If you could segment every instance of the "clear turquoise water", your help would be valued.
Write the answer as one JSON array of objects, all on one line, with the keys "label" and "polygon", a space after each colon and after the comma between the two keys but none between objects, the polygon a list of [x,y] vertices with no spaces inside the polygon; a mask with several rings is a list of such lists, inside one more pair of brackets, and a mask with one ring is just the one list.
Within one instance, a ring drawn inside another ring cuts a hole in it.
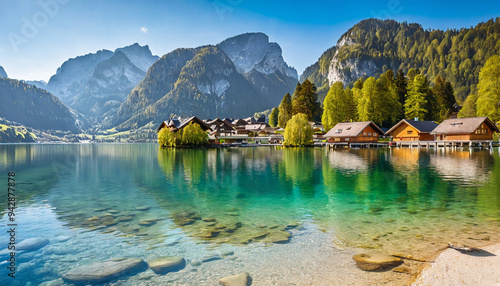
[{"label": "clear turquoise water", "polygon": [[[251,269],[255,285],[269,285],[290,280],[302,285],[332,276],[338,281],[353,275],[365,279],[351,264],[350,257],[355,250],[374,249],[384,252],[405,252],[427,257],[449,241],[480,245],[500,241],[500,157],[497,150],[465,150],[431,151],[412,149],[367,149],[327,151],[323,148],[283,149],[269,147],[197,150],[159,150],[156,144],[53,144],[19,145],[0,145],[0,181],[2,185],[2,206],[6,205],[7,172],[15,171],[17,201],[16,220],[18,224],[17,241],[33,237],[49,238],[50,244],[38,250],[19,254],[17,279],[9,279],[3,263],[0,280],[1,285],[33,285],[57,279],[76,266],[117,257],[140,257],[146,260],[161,255],[181,255],[188,260],[187,269],[162,276],[147,272],[107,283],[111,285],[151,285],[169,282],[178,285],[216,285],[218,278]],[[192,266],[188,262],[226,251],[235,251],[235,256]],[[336,272],[324,265],[311,267],[314,262],[329,259],[343,261],[344,268]],[[4,206],[0,224],[4,251],[7,244],[6,225],[8,217]],[[273,244],[271,237],[285,232],[292,234],[287,244]],[[308,274],[329,271],[326,276]],[[283,264],[271,271],[269,265]],[[151,225],[145,225],[145,220],[155,220]]]}]

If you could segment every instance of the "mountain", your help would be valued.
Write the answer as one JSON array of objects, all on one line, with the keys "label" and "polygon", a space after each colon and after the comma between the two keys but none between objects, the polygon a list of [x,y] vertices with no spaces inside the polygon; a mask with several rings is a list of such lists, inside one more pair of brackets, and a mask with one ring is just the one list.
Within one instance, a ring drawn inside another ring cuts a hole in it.
[{"label": "mountain", "polygon": [[257,111],[264,110],[278,105],[285,93],[293,91],[298,80],[297,71],[286,64],[282,56],[281,49],[278,44],[269,42],[268,36],[262,33],[249,33],[230,38],[215,46],[205,46],[188,49],[184,48],[175,50],[165,55],[151,66],[146,76],[129,94],[126,101],[120,106],[116,116],[110,116],[106,122],[106,126],[116,126],[120,129],[127,129],[139,127],[152,121],[156,123],[175,115],[195,115],[201,118],[230,117],[241,117],[253,115]]},{"label": "mountain", "polygon": [[319,98],[323,99],[332,83],[340,80],[345,86],[362,77],[377,76],[388,69],[396,70],[401,69],[406,73],[409,69],[414,68],[427,75],[431,82],[439,75],[452,83],[457,99],[464,100],[470,93],[474,93],[478,82],[479,71],[489,57],[500,53],[500,17],[480,24],[474,27],[457,30],[425,30],[419,24],[387,20],[367,19],[358,23],[341,36],[336,45],[324,52],[317,62],[307,68],[301,76],[301,81],[308,79],[318,86]]},{"label": "mountain", "polygon": [[0,77],[8,78],[6,77],[8,77],[6,72],[5,71],[1,65],[0,67]]},{"label": "mountain", "polygon": [[47,89],[60,98],[64,103],[85,115],[94,119],[98,119],[107,112],[113,111],[116,112],[116,108],[125,100],[127,95],[144,77],[148,68],[159,58],[157,56],[153,56],[148,46],[141,46],[137,44],[117,49],[113,52],[106,50],[101,50],[94,54],[89,54],[68,60],[58,69],[56,74],[52,76],[47,85]]},{"label": "mountain", "polygon": [[2,103],[0,106],[0,117],[17,122],[29,127],[40,129],[62,130],[65,131],[78,132],[85,124],[85,120],[75,112],[71,110],[66,106],[56,97],[46,91],[35,86],[22,81],[4,78],[0,78],[0,100]]},{"label": "mountain", "polygon": [[39,88],[41,89],[45,89],[46,91],[47,87],[47,83],[45,81],[41,80],[39,81],[26,81],[26,83],[33,85],[34,85]]}]

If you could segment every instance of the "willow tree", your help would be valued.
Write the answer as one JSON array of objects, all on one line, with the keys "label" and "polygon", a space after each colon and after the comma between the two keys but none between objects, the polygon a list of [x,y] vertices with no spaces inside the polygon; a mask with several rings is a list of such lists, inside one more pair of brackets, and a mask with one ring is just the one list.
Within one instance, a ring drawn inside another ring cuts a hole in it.
[{"label": "willow tree", "polygon": [[313,131],[311,126],[308,122],[308,116],[302,113],[299,113],[294,115],[288,123],[285,129],[284,138],[284,146],[304,146],[312,144],[313,135]]}]

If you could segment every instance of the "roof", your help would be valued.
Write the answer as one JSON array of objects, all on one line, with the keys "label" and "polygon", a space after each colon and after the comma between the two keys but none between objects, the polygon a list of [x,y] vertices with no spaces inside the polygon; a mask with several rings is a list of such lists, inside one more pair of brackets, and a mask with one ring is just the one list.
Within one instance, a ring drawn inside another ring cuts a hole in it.
[{"label": "roof", "polygon": [[445,120],[434,129],[431,133],[432,135],[439,134],[466,134],[473,133],[479,128],[482,123],[486,123],[493,131],[499,132],[498,128],[489,118],[485,116],[485,117],[460,118],[453,119],[449,119]]},{"label": "roof", "polygon": [[377,131],[381,135],[385,133],[375,124],[371,121],[366,121],[364,122],[343,122],[336,125],[329,131],[323,137],[357,137],[366,127],[370,126]]},{"label": "roof", "polygon": [[163,121],[158,128],[157,131],[158,132],[163,128],[165,127],[174,128],[173,131],[174,132],[179,129],[183,128],[193,121],[199,125],[200,125],[203,131],[210,130],[210,126],[195,116],[191,116],[193,117],[183,118],[185,119],[177,118],[172,118],[167,121]]},{"label": "roof", "polygon": [[403,119],[395,125],[386,132],[385,131],[385,135],[388,135],[398,128],[398,127],[404,123],[408,124],[416,129],[421,133],[429,133],[435,129],[439,124],[432,121],[419,121]]},{"label": "roof", "polygon": [[234,121],[231,123],[235,126],[243,126],[248,124],[245,120],[241,119],[238,119]]}]

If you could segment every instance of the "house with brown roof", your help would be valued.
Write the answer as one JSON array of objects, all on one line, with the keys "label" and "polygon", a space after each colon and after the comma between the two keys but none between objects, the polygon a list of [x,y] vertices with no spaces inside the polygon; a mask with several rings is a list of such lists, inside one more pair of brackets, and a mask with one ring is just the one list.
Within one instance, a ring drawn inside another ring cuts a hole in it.
[{"label": "house with brown roof", "polygon": [[159,131],[164,128],[169,128],[170,131],[175,133],[176,132],[182,129],[188,125],[192,122],[193,122],[199,125],[203,131],[211,131],[210,127],[203,121],[195,116],[191,116],[193,117],[184,118],[184,119],[180,117],[176,118],[172,118],[167,121],[163,121],[157,129],[157,132],[161,132]]},{"label": "house with brown roof", "polygon": [[432,121],[419,121],[403,119],[386,132],[385,135],[393,137],[393,141],[434,141],[434,136],[430,134],[439,124]]},{"label": "house with brown roof", "polygon": [[434,129],[430,134],[435,136],[435,141],[471,142],[472,143],[482,141],[493,141],[493,132],[499,132],[498,127],[487,117],[475,117],[471,118],[463,118],[449,119],[445,120]]},{"label": "house with brown roof", "polygon": [[370,121],[363,122],[343,122],[336,125],[329,131],[323,137],[328,138],[328,142],[333,143],[374,143],[378,142],[378,137],[384,133],[374,122]]}]

